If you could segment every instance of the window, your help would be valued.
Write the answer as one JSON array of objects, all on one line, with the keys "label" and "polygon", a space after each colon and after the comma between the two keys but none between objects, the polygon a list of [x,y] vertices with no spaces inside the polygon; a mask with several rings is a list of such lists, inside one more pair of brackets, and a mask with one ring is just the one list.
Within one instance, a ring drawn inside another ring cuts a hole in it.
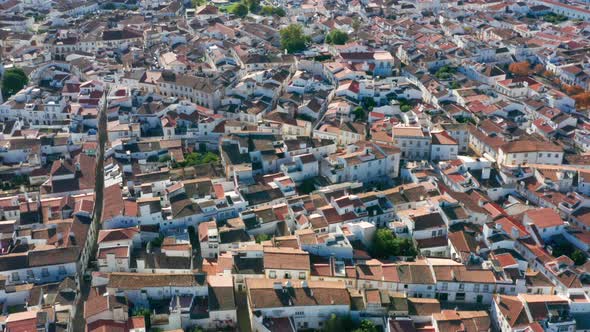
[{"label": "window", "polygon": [[49,273],[48,268],[43,268],[42,271],[42,276],[44,277],[48,277],[49,275]]},{"label": "window", "polygon": [[459,285],[459,290],[464,290],[465,286],[464,288],[465,285],[462,283],[460,284]]},{"label": "window", "polygon": [[66,274],[66,270],[64,266],[62,265],[63,266],[59,266],[59,274],[62,274],[60,275]]},{"label": "window", "polygon": [[306,276],[305,272],[299,272],[299,279],[300,279],[304,280],[306,277]]},{"label": "window", "polygon": [[483,290],[486,292],[490,291],[489,290],[489,286],[490,285],[486,284],[483,286]]},{"label": "window", "polygon": [[289,272],[285,272],[284,277],[286,279],[291,279],[291,276]]},{"label": "window", "polygon": [[20,276],[18,272],[12,272],[12,280],[14,281],[18,281],[20,280]]},{"label": "window", "polygon": [[444,291],[448,290],[448,282],[447,284],[446,282],[442,284],[442,290],[446,290]]},{"label": "window", "polygon": [[27,278],[34,278],[34,274],[33,270],[27,270]]},{"label": "window", "polygon": [[274,279],[276,278],[276,272],[274,271],[270,271],[269,274],[269,278]]},{"label": "window", "polygon": [[479,292],[480,290],[480,285],[478,284],[474,284],[473,289],[474,292]]},{"label": "window", "polygon": [[295,314],[295,316],[304,316],[304,312],[302,311],[296,311]]}]

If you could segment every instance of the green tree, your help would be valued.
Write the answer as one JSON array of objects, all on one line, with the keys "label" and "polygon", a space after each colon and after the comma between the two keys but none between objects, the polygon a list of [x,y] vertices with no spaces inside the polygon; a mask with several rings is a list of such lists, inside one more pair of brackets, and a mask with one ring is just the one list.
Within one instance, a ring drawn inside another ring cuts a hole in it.
[{"label": "green tree", "polygon": [[274,10],[274,14],[280,17],[285,17],[286,15],[286,10],[285,12],[284,8],[280,7],[275,7]]},{"label": "green tree", "polygon": [[343,31],[336,29],[334,29],[330,31],[326,37],[326,43],[340,45],[344,45],[348,40],[348,35]]},{"label": "green tree", "polygon": [[28,77],[22,69],[18,68],[10,68],[4,72],[4,75],[2,81],[2,92],[5,99],[15,94],[20,91],[23,87],[27,85],[28,81]]},{"label": "green tree", "polygon": [[574,262],[575,264],[579,266],[584,264],[586,261],[586,257],[584,253],[580,250],[579,249],[575,249],[570,256],[570,257]]},{"label": "green tree", "polygon": [[405,104],[400,106],[400,111],[405,113],[406,112],[410,111],[412,108],[412,106],[407,104]]},{"label": "green tree", "polygon": [[192,6],[196,8],[197,7],[204,5],[206,2],[206,0],[191,0],[191,2]]},{"label": "green tree", "polygon": [[265,16],[270,16],[274,15],[274,7],[272,6],[263,6],[261,10],[261,14]]},{"label": "green tree", "polygon": [[267,6],[263,6],[260,12],[260,13],[265,16],[271,16],[275,15],[281,17],[287,16],[286,15],[286,13],[284,9],[280,7]]},{"label": "green tree", "polygon": [[452,67],[446,66],[441,66],[443,67],[439,68],[435,74],[435,78],[436,77],[439,79],[446,80],[451,78],[452,76],[456,71],[456,69]]},{"label": "green tree", "polygon": [[332,314],[330,318],[326,321],[322,330],[324,332],[344,332],[351,331],[352,327],[354,326],[352,320],[350,316],[339,316]]},{"label": "green tree", "polygon": [[414,257],[417,255],[417,251],[414,246],[411,240],[406,238],[399,238],[394,236],[391,230],[384,228],[377,230],[373,240],[372,251],[373,256],[380,258],[387,258],[391,256],[407,256]]},{"label": "green tree", "polygon": [[298,193],[301,194],[308,194],[314,191],[315,189],[315,181],[313,178],[309,178],[302,181],[298,189]]},{"label": "green tree", "polygon": [[563,255],[570,256],[570,255],[574,250],[574,249],[572,245],[568,243],[565,243],[561,244],[555,244],[552,246],[552,250],[551,254],[555,257],[559,257]]},{"label": "green tree", "polygon": [[271,236],[267,234],[262,233],[255,236],[255,239],[256,243],[259,243],[270,240],[271,238]]},{"label": "green tree", "polygon": [[354,117],[355,115],[355,119],[364,120],[365,118],[365,112],[363,108],[364,107],[358,106],[353,110]]},{"label": "green tree", "polygon": [[260,9],[260,0],[244,0],[244,4],[246,5],[248,10],[253,13],[258,12]]},{"label": "green tree", "polygon": [[283,50],[284,48],[289,53],[295,53],[303,51],[306,47],[307,42],[309,41],[309,37],[304,34],[302,25],[297,24],[292,24],[280,30],[281,45]]},{"label": "green tree", "polygon": [[201,153],[197,152],[192,152],[185,156],[184,160],[176,163],[174,167],[179,168],[194,166],[211,163],[218,162],[219,160],[219,156],[212,152]]},{"label": "green tree", "polygon": [[164,236],[162,235],[161,235],[159,237],[152,240],[148,243],[151,245],[151,248],[157,248],[161,247],[162,244],[164,240]]},{"label": "green tree", "polygon": [[374,99],[370,97],[365,97],[362,101],[364,106],[370,111],[376,106],[376,103]]},{"label": "green tree", "polygon": [[360,326],[354,330],[352,331],[355,332],[379,332],[379,328],[371,321],[364,319],[366,320],[362,320]]},{"label": "green tree", "polygon": [[249,10],[247,5],[243,3],[236,3],[231,7],[229,11],[230,13],[242,18],[246,16],[247,16]]}]

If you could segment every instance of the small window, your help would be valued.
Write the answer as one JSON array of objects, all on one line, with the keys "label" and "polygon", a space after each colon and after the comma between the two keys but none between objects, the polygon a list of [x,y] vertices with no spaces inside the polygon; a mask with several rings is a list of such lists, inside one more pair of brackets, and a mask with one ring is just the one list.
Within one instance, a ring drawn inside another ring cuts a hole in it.
[{"label": "small window", "polygon": [[305,272],[299,272],[299,279],[303,280],[307,277],[306,276]]},{"label": "small window", "polygon": [[269,278],[274,279],[276,278],[276,272],[274,271],[270,271],[269,274]]}]

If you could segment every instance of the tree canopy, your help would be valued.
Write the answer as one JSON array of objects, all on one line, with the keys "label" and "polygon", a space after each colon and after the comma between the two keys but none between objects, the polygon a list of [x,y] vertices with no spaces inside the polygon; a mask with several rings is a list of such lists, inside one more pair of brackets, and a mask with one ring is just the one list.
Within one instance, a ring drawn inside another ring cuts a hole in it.
[{"label": "tree canopy", "polygon": [[184,160],[175,164],[175,167],[183,167],[181,168],[200,165],[219,161],[219,156],[214,153],[210,152],[202,153],[196,152],[192,152],[185,156]]},{"label": "tree canopy", "polygon": [[256,234],[255,239],[256,243],[259,243],[270,240],[273,238],[268,234],[262,233],[257,235]]},{"label": "tree canopy", "polygon": [[232,5],[229,10],[230,13],[242,18],[248,15],[249,10],[247,5],[243,3],[237,3],[233,5]]},{"label": "tree canopy", "polygon": [[204,5],[206,2],[206,0],[191,0],[192,6],[196,8],[197,7]]},{"label": "tree canopy", "polygon": [[284,9],[280,7],[267,6],[263,6],[260,13],[265,16],[271,16],[275,15],[281,17],[287,16],[286,15],[286,13]]},{"label": "tree canopy", "polygon": [[590,92],[583,92],[574,96],[573,97],[576,103],[576,107],[579,109],[584,109],[590,107]]},{"label": "tree canopy", "polygon": [[586,261],[586,257],[584,253],[580,250],[579,249],[575,249],[570,256],[570,257],[574,262],[575,264],[579,266],[584,264]]},{"label": "tree canopy", "polygon": [[521,61],[523,62],[519,62],[511,63],[509,66],[509,71],[513,74],[517,76],[526,76],[530,75],[531,72],[530,63],[526,61]]},{"label": "tree canopy", "polygon": [[366,319],[361,321],[359,325],[355,324],[350,316],[339,316],[332,314],[330,318],[326,321],[322,330],[324,332],[379,332],[380,330],[374,323]]},{"label": "tree canopy", "polygon": [[366,114],[363,108],[364,107],[358,106],[351,112],[354,114],[355,118],[355,120],[364,120]]},{"label": "tree canopy", "polygon": [[5,99],[15,94],[19,91],[25,86],[27,85],[28,81],[28,77],[22,69],[18,68],[10,68],[4,72],[4,75],[2,81],[2,92]]},{"label": "tree canopy", "polygon": [[393,256],[407,256],[414,257],[418,254],[411,240],[411,239],[395,237],[390,229],[383,228],[376,231],[373,241],[372,252],[373,256],[380,258],[387,258]]},{"label": "tree canopy", "polygon": [[344,45],[348,40],[348,35],[344,32],[340,30],[336,29],[334,29],[330,31],[326,37],[326,43],[340,45]]},{"label": "tree canopy", "polygon": [[330,318],[326,321],[322,330],[324,332],[345,332],[350,331],[353,326],[353,322],[350,316],[339,316],[332,314]]},{"label": "tree canopy", "polygon": [[353,330],[353,332],[379,332],[380,330],[373,322],[365,319],[366,320],[362,320],[359,327]]},{"label": "tree canopy", "polygon": [[260,0],[244,0],[244,3],[247,7],[248,11],[252,12],[253,13],[258,12],[256,11],[260,10]]},{"label": "tree canopy", "polygon": [[295,53],[303,51],[306,47],[307,42],[309,41],[309,37],[304,34],[302,25],[297,24],[292,24],[280,30],[281,45],[283,49],[287,50],[288,53]]}]

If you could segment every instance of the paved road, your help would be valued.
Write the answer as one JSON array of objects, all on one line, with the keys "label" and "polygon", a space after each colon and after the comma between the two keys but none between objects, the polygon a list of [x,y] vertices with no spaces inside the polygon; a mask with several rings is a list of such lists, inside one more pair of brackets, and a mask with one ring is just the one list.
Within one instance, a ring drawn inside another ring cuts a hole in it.
[{"label": "paved road", "polygon": [[[96,237],[100,228],[100,222],[102,213],[103,205],[104,175],[104,159],[105,147],[107,139],[107,134],[106,93],[103,102],[103,107],[99,107],[98,120],[98,148],[96,160],[97,160],[95,178],[95,204],[93,222],[98,226],[92,244],[92,249],[90,252],[90,261],[93,261],[92,257],[95,257],[96,245]],[[78,303],[76,305],[76,313],[72,323],[73,331],[85,331],[85,322],[83,317],[84,303],[88,297],[90,289],[90,282],[85,281],[83,275],[80,275],[80,294]]]}]

